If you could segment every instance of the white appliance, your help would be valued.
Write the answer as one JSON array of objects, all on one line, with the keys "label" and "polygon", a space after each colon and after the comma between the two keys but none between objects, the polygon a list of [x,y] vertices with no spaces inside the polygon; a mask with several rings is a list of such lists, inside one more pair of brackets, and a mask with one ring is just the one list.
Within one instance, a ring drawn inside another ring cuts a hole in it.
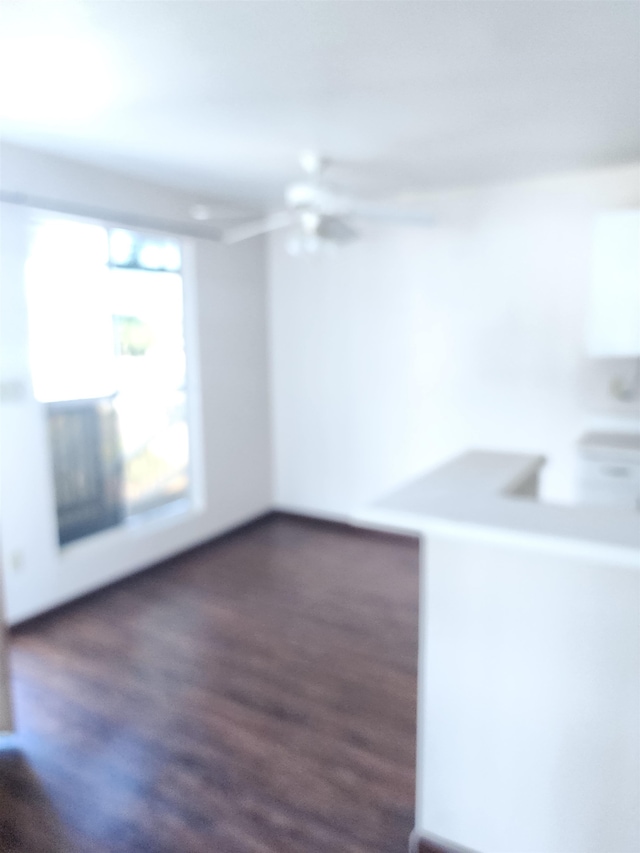
[{"label": "white appliance", "polygon": [[599,505],[617,506],[640,510],[640,433],[589,432],[583,435],[578,442],[578,494],[580,503]]}]

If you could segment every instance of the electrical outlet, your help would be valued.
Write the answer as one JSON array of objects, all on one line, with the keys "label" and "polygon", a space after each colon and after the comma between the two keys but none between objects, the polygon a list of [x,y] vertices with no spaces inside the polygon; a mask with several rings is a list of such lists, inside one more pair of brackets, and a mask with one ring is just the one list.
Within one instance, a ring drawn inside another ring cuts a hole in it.
[{"label": "electrical outlet", "polygon": [[17,573],[23,571],[24,567],[24,553],[20,550],[16,550],[11,553],[10,558],[10,566],[13,571]]},{"label": "electrical outlet", "polygon": [[0,381],[0,402],[5,403],[20,403],[24,401],[26,397],[27,389],[26,383],[21,380],[4,379]]}]

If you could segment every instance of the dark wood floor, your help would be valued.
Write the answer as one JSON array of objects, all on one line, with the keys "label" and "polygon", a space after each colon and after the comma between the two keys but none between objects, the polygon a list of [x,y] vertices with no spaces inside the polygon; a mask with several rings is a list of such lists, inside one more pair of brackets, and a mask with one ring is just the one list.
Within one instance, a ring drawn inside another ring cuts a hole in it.
[{"label": "dark wood floor", "polygon": [[403,853],[413,822],[417,624],[418,551],[415,540],[375,535],[288,517],[273,517],[14,630],[11,651],[18,733],[0,753],[0,851],[42,853],[141,851],[148,853],[316,853]]}]

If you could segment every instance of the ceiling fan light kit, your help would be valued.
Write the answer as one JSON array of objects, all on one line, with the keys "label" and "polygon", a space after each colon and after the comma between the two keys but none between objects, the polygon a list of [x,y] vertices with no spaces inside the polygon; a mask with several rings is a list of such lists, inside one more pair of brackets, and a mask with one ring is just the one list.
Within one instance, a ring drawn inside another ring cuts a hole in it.
[{"label": "ceiling fan light kit", "polygon": [[305,255],[314,255],[321,251],[325,250],[327,247],[322,244],[327,241],[321,241],[316,235],[307,235],[293,234],[286,239],[285,247],[288,254],[294,257]]},{"label": "ceiling fan light kit", "polygon": [[235,243],[259,235],[286,228],[292,229],[285,245],[288,253],[293,255],[316,254],[320,251],[334,250],[359,238],[360,234],[352,225],[352,219],[361,219],[396,225],[407,224],[424,226],[432,224],[431,218],[420,212],[403,210],[401,206],[371,204],[350,196],[329,186],[324,178],[330,161],[311,150],[300,152],[299,161],[306,177],[285,187],[284,192],[285,209],[271,213],[260,220],[249,222],[225,230],[222,236],[225,243]]}]

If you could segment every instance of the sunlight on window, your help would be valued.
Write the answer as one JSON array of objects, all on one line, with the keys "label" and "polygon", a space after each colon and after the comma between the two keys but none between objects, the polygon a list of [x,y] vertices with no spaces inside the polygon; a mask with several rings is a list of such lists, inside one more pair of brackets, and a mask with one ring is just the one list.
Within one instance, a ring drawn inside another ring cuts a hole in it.
[{"label": "sunlight on window", "polygon": [[30,353],[35,398],[48,406],[61,542],[67,542],[188,495],[189,484],[189,434],[187,416],[185,343],[180,249],[176,241],[67,220],[46,220],[36,228],[25,270],[29,313]]},{"label": "sunlight on window", "polygon": [[116,382],[114,348],[106,263],[107,253],[106,231],[101,227],[66,221],[45,222],[37,231],[25,269],[25,280],[29,314],[30,359],[35,399],[46,402],[103,397],[116,392]]},{"label": "sunlight on window", "polygon": [[179,274],[128,269],[112,269],[110,278],[113,315],[117,332],[117,363],[119,392],[116,403],[127,470],[127,500],[132,507],[148,507],[172,494],[179,495],[185,490],[189,455],[188,432],[186,420],[186,362],[184,349],[182,279]]},{"label": "sunlight on window", "polygon": [[181,255],[179,247],[174,241],[155,237],[151,238],[120,229],[113,229],[110,234],[110,264],[116,267],[174,272],[180,270],[181,264]]}]

